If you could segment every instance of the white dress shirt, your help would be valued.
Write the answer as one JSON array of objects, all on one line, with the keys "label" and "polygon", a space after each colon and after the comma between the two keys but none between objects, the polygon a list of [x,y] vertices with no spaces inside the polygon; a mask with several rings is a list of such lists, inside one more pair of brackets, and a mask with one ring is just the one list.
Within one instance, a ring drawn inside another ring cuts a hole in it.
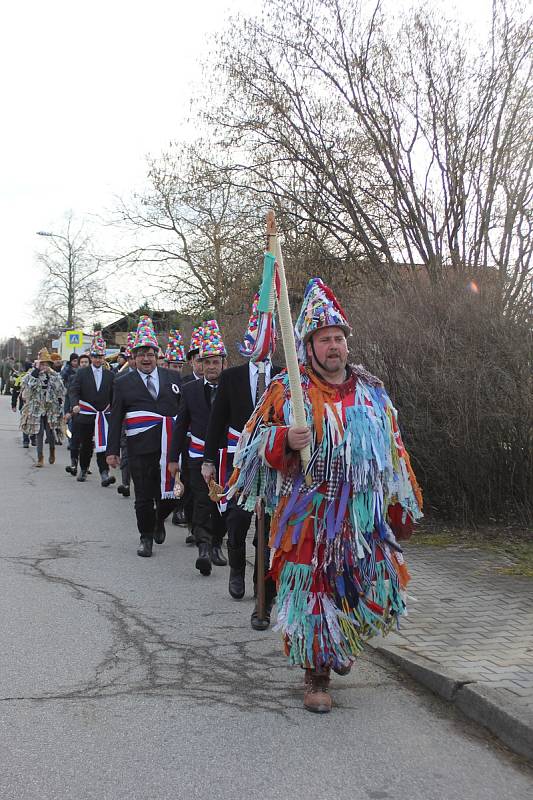
[{"label": "white dress shirt", "polygon": [[93,365],[91,365],[96,386],[97,391],[99,391],[102,381],[103,367],[99,367],[97,368]]},{"label": "white dress shirt", "polygon": [[152,379],[153,384],[156,390],[157,396],[159,395],[159,376],[157,367],[150,373],[146,374],[139,370],[137,370],[139,374],[143,380],[147,389],[147,379],[149,375]]},{"label": "white dress shirt", "polygon": [[[249,363],[249,379],[252,401],[253,406],[255,407],[258,378],[258,365],[250,360]],[[271,379],[271,361],[265,361],[265,387],[268,387]]]}]

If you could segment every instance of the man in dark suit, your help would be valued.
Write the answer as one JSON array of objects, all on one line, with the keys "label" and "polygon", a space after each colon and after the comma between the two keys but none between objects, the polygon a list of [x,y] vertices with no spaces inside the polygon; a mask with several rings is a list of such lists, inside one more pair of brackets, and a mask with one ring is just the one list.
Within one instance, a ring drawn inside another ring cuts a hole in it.
[{"label": "man in dark suit", "polygon": [[110,421],[107,454],[107,463],[114,468],[120,466],[120,444],[123,421],[126,427],[129,468],[135,491],[135,509],[140,542],[137,554],[142,557],[151,557],[154,543],[162,544],[166,536],[164,521],[174,508],[175,501],[165,463],[161,468],[162,456],[167,456],[175,417],[178,411],[180,394],[176,379],[168,370],[157,367],[158,345],[150,318],[143,318],[139,324],[141,331],[132,348],[137,369],[117,378]]},{"label": "man in dark suit", "polygon": [[69,387],[69,395],[72,413],[76,419],[75,425],[79,438],[79,464],[80,470],[77,478],[78,482],[85,482],[93,451],[93,438],[95,444],[97,463],[100,474],[102,487],[106,487],[115,482],[115,478],[109,475],[105,454],[107,443],[107,432],[108,420],[113,394],[114,374],[111,370],[104,368],[105,344],[99,332],[95,332],[90,352],[91,365],[77,370]]},{"label": "man in dark suit", "polygon": [[210,576],[212,563],[218,566],[226,566],[227,562],[221,550],[222,541],[225,533],[225,523],[217,505],[209,499],[208,487],[201,474],[201,467],[204,455],[204,443],[213,401],[216,395],[219,380],[225,365],[226,352],[216,322],[211,319],[203,329],[203,338],[199,348],[203,366],[203,378],[182,385],[182,398],[171,446],[171,470],[176,474],[178,470],[178,461],[188,439],[187,461],[189,474],[189,484],[193,499],[192,533],[198,548],[196,567],[202,575]]},{"label": "man in dark suit", "polygon": [[[207,432],[202,473],[207,482],[214,476],[216,465],[219,458],[219,448],[228,448],[225,456],[226,466],[225,475],[220,475],[220,483],[224,484],[231,474],[233,458],[237,441],[246,423],[251,416],[257,402],[270,380],[280,370],[268,361],[256,363],[252,362],[225,370],[222,375],[212,410]],[[253,514],[238,505],[236,499],[232,498],[229,502],[225,513],[228,536],[228,556],[230,568],[229,585],[229,593],[235,599],[241,599],[245,592],[246,538],[252,519]],[[258,631],[268,629],[270,613],[275,597],[275,584],[269,579],[265,580],[266,619],[260,619],[255,607],[251,619],[251,626]],[[254,585],[257,577],[257,557],[254,572]],[[269,527],[269,518],[265,517],[266,533]],[[267,550],[264,564],[268,567],[269,559]]]}]

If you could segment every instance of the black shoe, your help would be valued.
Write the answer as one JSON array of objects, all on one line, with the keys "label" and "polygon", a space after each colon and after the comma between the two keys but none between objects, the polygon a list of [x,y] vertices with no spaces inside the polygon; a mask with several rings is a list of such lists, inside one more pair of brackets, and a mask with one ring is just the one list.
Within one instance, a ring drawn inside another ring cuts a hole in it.
[{"label": "black shoe", "polygon": [[23,448],[29,448],[29,442],[23,442]]},{"label": "black shoe", "polygon": [[110,476],[108,470],[103,470],[100,475],[101,479],[101,486],[103,487],[107,487],[112,484],[116,483],[116,479],[114,476]]},{"label": "black shoe", "polygon": [[85,470],[80,469],[80,471],[77,477],[77,481],[80,482],[85,482],[86,480],[87,471]]},{"label": "black shoe", "polygon": [[163,544],[165,540],[166,536],[165,526],[163,521],[157,519],[154,535],[154,541],[158,544]]},{"label": "black shoe", "polygon": [[211,575],[211,560],[209,550],[209,546],[205,543],[201,543],[198,547],[198,557],[195,564],[196,569],[198,569],[202,575],[207,576]]},{"label": "black shoe", "polygon": [[188,544],[196,544],[196,540],[191,528],[189,526],[189,532],[187,536],[186,535],[185,543]]},{"label": "black shoe", "polygon": [[183,509],[178,508],[173,515],[173,524],[181,526],[187,525],[187,521]]},{"label": "black shoe", "polygon": [[227,561],[223,553],[220,545],[213,545],[212,550],[211,558],[211,562],[217,566],[226,566],[228,562]]},{"label": "black shoe", "polygon": [[153,544],[152,539],[143,537],[141,537],[139,549],[138,547],[137,551],[137,555],[141,557],[152,557],[152,550]]},{"label": "black shoe", "polygon": [[264,618],[261,619],[258,614],[257,602],[252,613],[251,618],[251,627],[255,630],[260,631],[264,631],[268,629],[270,625],[271,612],[273,607],[274,601],[265,603],[265,611]]},{"label": "black shoe", "polygon": [[126,498],[130,497],[130,487],[127,485],[120,484],[117,488],[117,492]]},{"label": "black shoe", "polygon": [[77,472],[77,461],[73,460],[72,459],[70,467],[69,465],[65,467],[65,471],[73,476],[76,476]]},{"label": "black shoe", "polygon": [[241,599],[245,593],[245,580],[244,571],[230,567],[229,587],[229,593],[231,597],[237,600]]}]

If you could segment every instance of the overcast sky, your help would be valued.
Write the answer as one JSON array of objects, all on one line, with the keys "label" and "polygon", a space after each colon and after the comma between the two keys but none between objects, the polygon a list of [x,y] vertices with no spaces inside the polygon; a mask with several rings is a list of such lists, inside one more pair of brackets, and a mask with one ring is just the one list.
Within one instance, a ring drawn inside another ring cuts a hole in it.
[{"label": "overcast sky", "polygon": [[[199,80],[199,64],[207,53],[207,36],[225,25],[231,13],[260,7],[260,0],[149,0],[93,0],[84,4],[78,0],[19,0],[8,5],[3,2],[0,14],[0,101],[0,229],[2,240],[0,338],[15,334],[32,322],[32,302],[40,275],[34,256],[47,242],[35,235],[37,230],[61,231],[62,221],[70,208],[78,217],[101,213],[112,206],[114,194],[126,195],[143,180],[146,153],[158,154],[170,141],[178,138],[187,115],[192,86]],[[468,17],[490,10],[491,0],[476,0],[469,4]]]}]

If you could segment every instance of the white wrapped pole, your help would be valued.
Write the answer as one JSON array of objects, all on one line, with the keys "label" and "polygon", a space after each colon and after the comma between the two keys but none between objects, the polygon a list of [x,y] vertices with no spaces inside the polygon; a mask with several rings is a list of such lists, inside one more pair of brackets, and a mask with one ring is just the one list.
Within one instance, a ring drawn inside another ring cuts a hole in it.
[{"label": "white wrapped pole", "polygon": [[[308,424],[305,412],[299,365],[296,348],[293,325],[290,309],[287,285],[281,249],[278,238],[274,211],[268,211],[267,216],[268,249],[274,256],[277,262],[280,285],[280,295],[278,303],[279,321],[284,349],[290,388],[294,422],[297,427],[304,427]],[[304,474],[310,459],[310,447],[306,446],[300,452],[302,467]],[[312,478],[310,474],[305,476],[306,485],[312,484]]]}]

